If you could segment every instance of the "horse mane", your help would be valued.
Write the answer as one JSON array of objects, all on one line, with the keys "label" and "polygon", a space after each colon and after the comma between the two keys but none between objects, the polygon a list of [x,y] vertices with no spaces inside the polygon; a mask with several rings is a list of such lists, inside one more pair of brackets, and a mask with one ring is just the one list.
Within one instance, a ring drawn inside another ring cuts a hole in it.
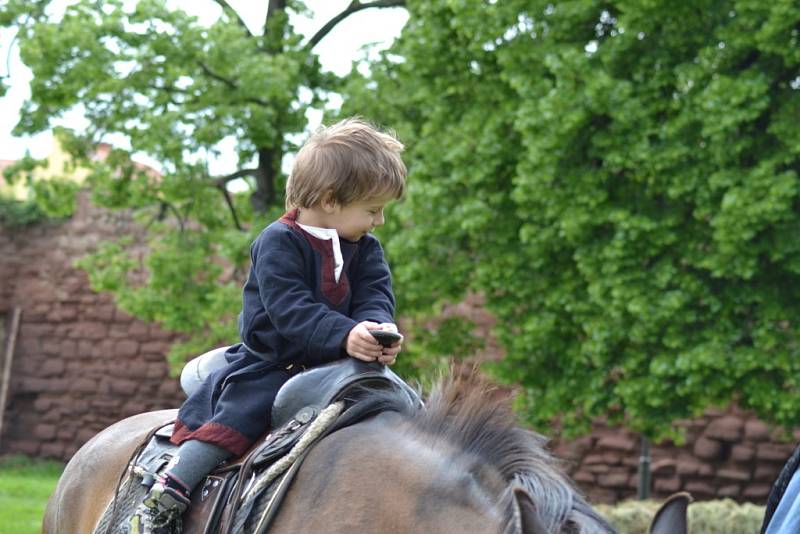
[{"label": "horse mane", "polygon": [[510,488],[502,497],[506,511],[506,533],[517,532],[518,513],[511,488],[517,487],[528,493],[534,503],[539,520],[549,533],[612,533],[616,531],[595,512],[565,474],[560,463],[546,448],[547,440],[541,435],[518,426],[507,395],[483,377],[474,368],[465,372],[452,372],[433,387],[423,410],[403,391],[397,389],[356,391],[353,395],[359,400],[349,408],[336,426],[346,426],[382,412],[391,411],[401,414],[415,433],[446,442],[458,450],[497,470]]}]

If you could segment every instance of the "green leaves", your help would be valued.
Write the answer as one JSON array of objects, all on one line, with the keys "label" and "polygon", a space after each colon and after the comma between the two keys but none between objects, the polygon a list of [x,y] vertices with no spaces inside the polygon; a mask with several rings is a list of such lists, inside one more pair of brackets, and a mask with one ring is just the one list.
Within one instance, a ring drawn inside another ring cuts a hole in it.
[{"label": "green leaves", "polygon": [[80,260],[76,265],[88,272],[94,291],[107,291],[115,294],[117,305],[123,310],[144,320],[159,323],[167,330],[192,335],[173,347],[169,359],[178,371],[186,357],[199,354],[210,347],[233,343],[237,336],[235,319],[240,307],[240,287],[237,281],[223,278],[225,265],[216,251],[215,234],[207,231],[186,232],[174,227],[164,227],[158,232],[151,231],[145,254],[142,247],[131,237],[122,238],[115,242],[103,244],[98,251]]},{"label": "green leaves", "polygon": [[39,222],[47,218],[47,217],[34,201],[28,200],[22,201],[0,194],[0,225],[10,227],[22,227]]},{"label": "green leaves", "polygon": [[[167,169],[179,170],[190,153],[215,152],[217,143],[230,136],[236,138],[242,167],[248,165],[259,149],[284,150],[284,135],[301,133],[305,125],[305,106],[299,103],[297,95],[301,87],[316,95],[318,76],[307,65],[317,65],[315,57],[301,47],[285,16],[278,12],[270,23],[271,34],[263,37],[250,35],[234,20],[225,16],[209,27],[200,26],[196,19],[179,10],[169,9],[163,0],[145,0],[131,4],[115,1],[101,4],[85,0],[69,5],[60,20],[46,18],[38,4],[11,4],[3,12],[8,24],[18,26],[21,57],[34,73],[31,101],[27,102],[16,130],[18,134],[38,132],[48,127],[53,119],[80,105],[93,125],[89,136],[95,141],[112,132],[129,137],[133,151],[143,152],[163,163]],[[274,41],[271,51],[265,50],[264,40]]]},{"label": "green leaves", "polygon": [[[287,139],[304,131],[309,99],[299,97],[302,91],[317,105],[330,77],[320,76],[317,57],[304,47],[284,11],[272,13],[264,36],[252,35],[230,11],[208,27],[183,11],[170,8],[165,0],[142,0],[137,2],[81,0],[69,3],[60,17],[53,16],[48,2],[9,1],[0,8],[0,24],[17,28],[21,60],[33,71],[30,100],[25,103],[16,134],[32,134],[49,128],[60,116],[81,109],[91,124],[85,132],[58,131],[58,139],[77,164],[91,169],[86,180],[94,203],[112,209],[131,210],[143,231],[105,245],[81,263],[96,290],[113,292],[120,307],[139,318],[160,323],[164,328],[191,336],[186,345],[174,348],[172,358],[236,340],[235,316],[240,305],[240,282],[249,258],[249,245],[254,233],[282,210],[283,154],[294,145]],[[30,180],[38,206],[50,214],[65,216],[74,208],[75,183],[62,180]],[[230,173],[248,180],[246,192],[235,194],[226,190],[231,177],[212,177],[208,164],[209,155],[219,155],[221,141],[232,142],[238,161]],[[10,170],[17,176],[31,176],[39,162],[26,159]],[[159,163],[158,172],[133,161],[142,154]],[[120,137],[131,145],[124,148],[100,144],[112,136],[118,146]]]},{"label": "green leaves", "polygon": [[[321,72],[318,58],[293,29],[286,9],[305,12],[303,1],[289,1],[272,7],[262,35],[253,35],[231,8],[223,8],[220,18],[208,26],[164,0],[112,1],[80,0],[70,2],[59,16],[47,0],[10,0],[0,5],[0,25],[17,28],[21,59],[33,72],[30,98],[24,105],[16,134],[31,134],[47,129],[68,112],[82,111],[91,124],[85,132],[58,131],[58,138],[75,163],[90,170],[86,181],[94,203],[112,210],[130,210],[141,227],[131,235],[105,245],[78,264],[87,271],[94,289],[114,293],[118,305],[133,315],[187,335],[185,343],[174,347],[169,359],[179,365],[181,358],[237,339],[235,317],[240,305],[240,287],[249,259],[249,244],[257,231],[282,213],[283,157],[307,126],[306,113],[312,106],[324,105],[329,91],[339,86],[336,77]],[[76,185],[66,180],[32,181],[37,205],[52,214],[67,215],[73,207]],[[232,145],[238,160],[228,176],[212,176],[208,160]],[[41,163],[26,159],[10,170],[17,176],[30,176]],[[157,162],[158,171],[136,162],[141,155]],[[237,194],[228,189],[229,184],[240,177],[245,182]],[[17,220],[28,221],[30,213],[13,206]],[[102,143],[112,138],[117,149]],[[222,3],[208,1],[213,9]]]},{"label": "green leaves", "polygon": [[505,360],[489,366],[498,376],[524,385],[523,405],[531,421],[546,427],[556,415],[568,431],[586,429],[591,417],[604,415],[654,437],[672,434],[671,422],[734,399],[769,420],[790,426],[800,422],[796,381],[800,375],[796,320],[800,291],[798,157],[796,122],[799,98],[795,52],[786,52],[800,20],[800,10],[783,2],[704,2],[679,6],[648,2],[428,2],[410,5],[411,18],[398,44],[372,69],[375,95],[356,90],[344,111],[358,110],[376,121],[396,125],[409,143],[409,197],[396,211],[387,242],[403,313],[425,314],[470,292],[481,293],[498,320],[495,332],[508,352]]}]

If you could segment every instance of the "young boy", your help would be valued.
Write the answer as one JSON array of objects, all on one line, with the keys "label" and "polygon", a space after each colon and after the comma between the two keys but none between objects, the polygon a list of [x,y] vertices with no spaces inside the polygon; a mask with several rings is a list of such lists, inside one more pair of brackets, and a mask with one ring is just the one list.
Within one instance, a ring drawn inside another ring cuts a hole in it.
[{"label": "young boy", "polygon": [[131,519],[131,533],[175,531],[177,520],[189,505],[189,496],[194,487],[223,460],[243,454],[270,426],[271,406],[281,385],[298,371],[346,357],[392,365],[401,349],[401,341],[384,349],[368,331],[372,329],[397,331],[393,318],[395,305],[390,274],[379,241],[369,233],[384,222],[383,207],[404,195],[406,169],[400,157],[403,146],[396,138],[359,119],[349,119],[315,132],[299,151],[286,187],[287,213],[264,229],[251,247],[251,268],[243,292],[243,308],[239,318],[241,342],[226,351],[227,366],[210,375],[199,391],[187,399],[179,411],[171,441],[181,447]]}]

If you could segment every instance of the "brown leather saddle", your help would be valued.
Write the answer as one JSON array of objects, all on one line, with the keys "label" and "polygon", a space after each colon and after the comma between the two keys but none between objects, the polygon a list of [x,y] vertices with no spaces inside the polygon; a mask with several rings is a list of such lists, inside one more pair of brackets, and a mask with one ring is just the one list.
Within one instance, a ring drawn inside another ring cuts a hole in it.
[{"label": "brown leather saddle", "polygon": [[[242,516],[237,511],[243,503],[244,490],[254,479],[256,475],[287,454],[326,407],[342,399],[348,407],[358,402],[358,397],[371,389],[397,388],[405,392],[413,405],[422,405],[419,395],[389,368],[377,363],[366,363],[352,358],[348,358],[301,372],[286,382],[277,395],[272,411],[273,430],[267,433],[239,458],[224,463],[210,474],[191,495],[191,504],[183,518],[183,533],[188,534],[235,534],[242,531]],[[175,454],[177,447],[168,441],[173,429],[171,423],[153,430],[130,461],[132,477],[139,487],[130,487],[134,481],[129,480],[125,495],[120,493],[118,500],[136,500],[152,485],[158,472],[162,470]],[[299,468],[302,456],[286,472],[272,495],[269,508],[260,511],[264,516],[259,522],[259,531],[263,532],[276,513],[289,482],[284,478],[292,477]],[[95,533],[118,532],[116,525],[128,524],[128,508],[117,502],[107,512]]]}]

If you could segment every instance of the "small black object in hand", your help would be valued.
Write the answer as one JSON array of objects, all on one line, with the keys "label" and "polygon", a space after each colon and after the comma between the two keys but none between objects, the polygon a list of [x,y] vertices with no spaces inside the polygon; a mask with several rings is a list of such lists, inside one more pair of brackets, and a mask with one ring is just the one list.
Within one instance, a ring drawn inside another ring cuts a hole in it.
[{"label": "small black object in hand", "polygon": [[389,347],[402,339],[402,335],[397,333],[385,330],[369,330],[370,334],[384,347]]}]

